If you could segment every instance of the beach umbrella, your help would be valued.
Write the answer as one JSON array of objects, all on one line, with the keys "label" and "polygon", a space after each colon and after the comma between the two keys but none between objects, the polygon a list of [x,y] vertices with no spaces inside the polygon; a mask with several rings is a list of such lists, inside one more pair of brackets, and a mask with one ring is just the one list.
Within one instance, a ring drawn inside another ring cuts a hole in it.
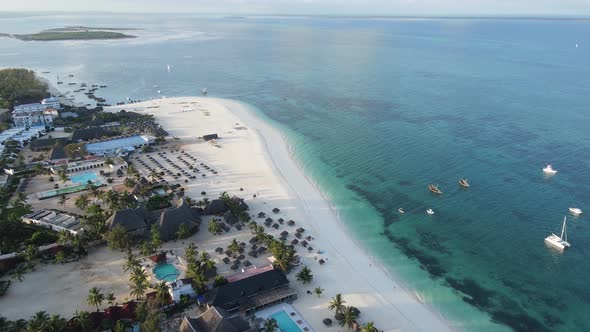
[{"label": "beach umbrella", "polygon": [[266,222],[272,223],[273,221],[273,219],[269,217],[265,219],[265,223]]},{"label": "beach umbrella", "polygon": [[290,242],[294,245],[295,245],[299,243],[300,242],[296,239],[294,239]]},{"label": "beach umbrella", "polygon": [[313,247],[309,246],[307,249],[309,250],[307,251],[311,251],[309,252],[313,251]]},{"label": "beach umbrella", "polygon": [[219,247],[218,246],[215,250],[215,252],[220,253],[224,252],[223,251],[223,248]]},{"label": "beach umbrella", "polygon": [[311,236],[307,236],[306,239],[306,240],[311,241],[312,239],[312,237]]},{"label": "beach umbrella", "polygon": [[222,261],[226,264],[229,264],[230,260],[228,257],[224,257]]},{"label": "beach umbrella", "polygon": [[301,242],[301,244],[304,248],[305,247],[308,245],[308,242],[304,240],[304,241]]},{"label": "beach umbrella", "polygon": [[286,231],[284,231],[279,234],[282,236],[288,236],[289,233]]},{"label": "beach umbrella", "polygon": [[282,237],[279,237],[279,240],[283,241],[283,242],[287,240],[288,239],[284,236],[280,236]]},{"label": "beach umbrella", "polygon": [[251,247],[252,251],[253,250],[257,249],[257,245],[256,244],[252,244]]},{"label": "beach umbrella", "polygon": [[241,254],[237,257],[237,258],[241,260],[245,258],[245,255]]},{"label": "beach umbrella", "polygon": [[253,244],[254,243],[258,242],[258,238],[255,236],[253,237],[249,240],[249,243]]},{"label": "beach umbrella", "polygon": [[277,221],[281,224],[283,224],[284,223],[284,219],[283,218],[279,218]]},{"label": "beach umbrella", "polygon": [[258,215],[259,218],[261,218],[265,217],[265,213],[263,212],[259,212]]},{"label": "beach umbrella", "polygon": [[247,266],[253,265],[247,260],[243,262],[244,266],[249,267]]},{"label": "beach umbrella", "polygon": [[280,211],[281,210],[277,208],[273,208],[272,212],[275,213],[279,213]]},{"label": "beach umbrella", "polygon": [[296,232],[301,233],[303,233],[305,231],[304,228],[300,227],[298,228],[297,228]]},{"label": "beach umbrella", "polygon": [[330,318],[324,318],[326,319],[322,319],[324,320],[322,321],[325,326],[331,326],[333,322]]},{"label": "beach umbrella", "polygon": [[246,243],[245,242],[241,242],[239,243],[240,247],[245,247],[246,245]]},{"label": "beach umbrella", "polygon": [[253,257],[257,257],[258,255],[258,254],[255,250],[251,250],[253,251],[248,252],[248,255]]},{"label": "beach umbrella", "polygon": [[321,259],[318,261],[320,265],[322,265],[326,262],[322,259]]},{"label": "beach umbrella", "polygon": [[238,265],[232,265],[231,268],[233,270],[237,270],[239,268]]},{"label": "beach umbrella", "polygon": [[293,226],[295,223],[295,221],[291,220],[290,220],[286,223],[290,226]]},{"label": "beach umbrella", "polygon": [[302,236],[301,233],[295,233],[295,238],[296,236],[299,240]]},{"label": "beach umbrella", "polygon": [[276,223],[272,225],[273,228],[278,229],[279,228],[279,224]]}]

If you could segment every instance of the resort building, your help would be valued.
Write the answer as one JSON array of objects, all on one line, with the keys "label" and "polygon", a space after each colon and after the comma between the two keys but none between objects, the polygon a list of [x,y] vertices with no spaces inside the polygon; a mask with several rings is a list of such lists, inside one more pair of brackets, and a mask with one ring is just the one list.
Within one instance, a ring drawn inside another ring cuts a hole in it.
[{"label": "resort building", "polygon": [[23,127],[17,128],[13,128],[6,130],[0,134],[0,144],[4,146],[7,141],[16,141],[18,147],[22,147],[28,143],[31,139],[39,137],[39,136],[46,131],[44,126],[36,126],[28,128]]},{"label": "resort building", "polygon": [[180,225],[184,224],[188,226],[189,230],[195,230],[199,225],[201,220],[198,211],[190,206],[181,198],[174,207],[155,211],[149,211],[143,207],[132,209],[128,209],[115,211],[111,217],[106,222],[110,230],[118,225],[124,228],[129,235],[141,237],[147,236],[152,225],[158,225],[162,240],[168,240],[175,239]]},{"label": "resort building", "polygon": [[108,140],[92,143],[86,145],[86,151],[89,153],[101,156],[108,155],[113,155],[126,156],[130,152],[147,145],[154,143],[155,139],[153,136],[143,135],[135,135],[137,136],[132,136]]},{"label": "resort building", "polygon": [[175,303],[181,303],[181,295],[187,296],[191,298],[196,298],[197,295],[193,289],[191,283],[193,279],[179,279],[175,281],[168,283],[169,292],[170,296]]},{"label": "resort building", "polygon": [[23,222],[30,224],[36,224],[41,225],[50,229],[57,231],[66,230],[73,234],[76,234],[83,231],[81,223],[73,216],[49,210],[40,210],[27,214],[22,217]]},{"label": "resort building", "polygon": [[47,108],[60,109],[61,109],[61,106],[58,98],[54,97],[48,97],[50,98],[43,99],[41,102],[41,104],[46,106]]},{"label": "resort building", "polygon": [[13,115],[18,114],[23,114],[35,112],[42,112],[49,108],[56,110],[62,109],[58,99],[54,97],[50,97],[42,100],[41,103],[33,103],[18,105],[14,106],[13,111]]},{"label": "resort building", "polygon": [[25,113],[17,115],[13,115],[13,120],[14,126],[18,128],[21,127],[46,126],[52,126],[54,117],[50,114],[46,114],[42,111],[38,112]]},{"label": "resort building", "polygon": [[212,306],[196,318],[189,318],[185,316],[180,326],[180,332],[254,332],[258,330],[252,327],[248,322],[238,315],[231,315],[219,307]]},{"label": "resort building", "polygon": [[235,281],[213,289],[207,295],[207,304],[218,307],[230,313],[235,313],[240,312],[247,315],[255,313],[258,310],[280,303],[293,301],[297,296],[296,291],[289,287],[289,282],[284,272],[276,269],[274,269],[261,273],[252,275],[246,278]]}]

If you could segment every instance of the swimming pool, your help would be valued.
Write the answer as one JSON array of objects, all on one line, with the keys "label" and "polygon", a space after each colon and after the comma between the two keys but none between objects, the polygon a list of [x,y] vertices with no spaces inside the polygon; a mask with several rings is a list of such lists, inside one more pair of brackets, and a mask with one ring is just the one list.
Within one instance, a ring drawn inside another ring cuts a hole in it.
[{"label": "swimming pool", "polygon": [[277,312],[270,315],[269,317],[275,319],[278,325],[280,330],[286,332],[300,332],[302,331],[298,326],[293,319],[290,318],[288,313],[283,310],[281,310]]},{"label": "swimming pool", "polygon": [[81,184],[87,184],[89,180],[90,181],[92,182],[96,182],[97,178],[98,178],[96,173],[92,172],[82,172],[84,173],[79,173],[75,175],[70,176],[70,178],[71,182]]},{"label": "swimming pool", "polygon": [[162,263],[153,268],[153,272],[157,279],[166,281],[171,282],[175,281],[179,275],[179,271],[172,265],[167,263]]}]

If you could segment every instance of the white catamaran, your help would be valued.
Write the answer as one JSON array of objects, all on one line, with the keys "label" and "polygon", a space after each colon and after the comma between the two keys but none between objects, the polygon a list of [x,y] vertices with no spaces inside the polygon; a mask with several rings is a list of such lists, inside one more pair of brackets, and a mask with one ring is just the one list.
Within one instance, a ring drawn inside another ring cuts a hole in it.
[{"label": "white catamaran", "polygon": [[552,233],[551,235],[545,238],[545,242],[559,250],[563,251],[565,249],[570,247],[571,245],[567,240],[566,222],[567,218],[568,217],[564,217],[563,225],[562,227],[561,236],[558,236]]}]

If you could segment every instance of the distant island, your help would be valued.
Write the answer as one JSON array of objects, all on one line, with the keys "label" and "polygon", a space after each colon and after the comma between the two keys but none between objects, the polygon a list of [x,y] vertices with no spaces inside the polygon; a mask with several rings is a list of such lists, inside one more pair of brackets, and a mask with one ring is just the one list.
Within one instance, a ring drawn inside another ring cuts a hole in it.
[{"label": "distant island", "polygon": [[6,37],[15,38],[24,41],[51,41],[74,40],[88,40],[111,39],[115,39],[136,38],[136,36],[126,34],[118,31],[125,31],[138,30],[131,28],[104,28],[80,26],[67,26],[69,27],[47,29],[37,33],[29,34],[14,34],[0,33],[0,37]]}]

